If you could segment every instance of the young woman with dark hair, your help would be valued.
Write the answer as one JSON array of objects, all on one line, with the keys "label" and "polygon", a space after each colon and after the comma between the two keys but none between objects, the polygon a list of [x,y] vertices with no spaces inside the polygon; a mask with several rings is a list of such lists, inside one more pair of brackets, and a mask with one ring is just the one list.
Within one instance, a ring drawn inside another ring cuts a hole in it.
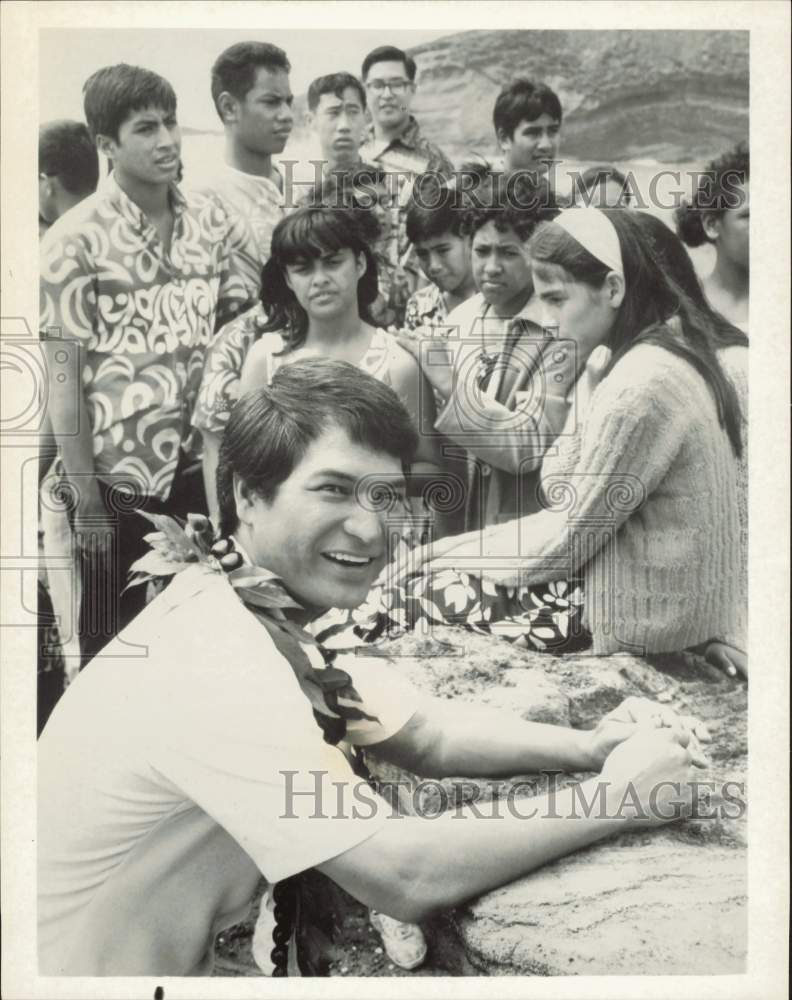
[{"label": "young woman with dark hair", "polygon": [[[663,268],[669,283],[675,284],[687,297],[692,306],[700,311],[702,320],[707,323],[718,360],[727,377],[735,388],[740,404],[742,450],[738,464],[737,495],[740,530],[740,549],[743,562],[742,577],[744,600],[747,606],[748,502],[748,340],[746,333],[712,308],[705,295],[689,255],[681,241],[661,219],[644,212],[637,212],[634,217],[651,242],[652,248]],[[728,673],[747,672],[747,664],[744,654],[721,643],[710,643],[704,648],[707,659],[726,669]]]},{"label": "young woman with dark hair", "polygon": [[693,198],[681,206],[675,213],[678,235],[688,247],[697,247],[708,243],[715,247],[715,266],[703,283],[704,290],[712,306],[734,324],[747,331],[749,298],[750,157],[747,143],[743,142],[710,163],[702,175]]},{"label": "young woman with dark hair", "polygon": [[[248,390],[269,384],[278,368],[310,355],[350,362],[393,388],[404,402],[418,431],[432,429],[435,417],[433,396],[416,362],[383,330],[375,326],[369,311],[378,294],[377,265],[371,248],[378,231],[376,219],[368,209],[316,204],[301,207],[280,222],[273,233],[272,253],[262,272],[262,303],[266,318],[260,312],[243,329],[219,334],[212,347],[193,420],[204,436],[204,471],[207,493],[211,490],[211,504],[216,504],[214,479],[221,436],[233,401]],[[414,470],[417,475],[432,477],[437,473],[439,457],[435,436],[423,434]]]},{"label": "young woman with dark hair", "polygon": [[[422,574],[401,579],[401,570],[382,576],[392,592],[383,605],[399,608],[409,626],[419,617],[468,625],[516,639],[534,648],[558,651],[587,648],[599,654],[628,650],[641,653],[675,652],[717,639],[736,649],[744,648],[745,603],[741,599],[741,566],[737,504],[737,459],[741,453],[741,414],[737,395],[717,358],[710,321],[667,276],[641,226],[628,211],[574,207],[535,233],[529,245],[535,290],[545,307],[545,325],[557,327],[560,339],[574,342],[580,373],[606,350],[602,376],[583,413],[574,405],[554,451],[543,459],[540,491],[543,510],[520,519],[454,538],[411,555],[410,567],[429,561]],[[370,639],[398,615],[377,618]]]}]

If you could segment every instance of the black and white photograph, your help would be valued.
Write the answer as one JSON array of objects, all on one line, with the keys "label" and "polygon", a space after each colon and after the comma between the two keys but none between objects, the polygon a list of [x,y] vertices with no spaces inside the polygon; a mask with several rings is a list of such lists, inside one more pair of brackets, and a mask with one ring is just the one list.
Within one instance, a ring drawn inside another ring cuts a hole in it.
[{"label": "black and white photograph", "polygon": [[788,908],[789,482],[789,7],[770,3],[141,3],[3,5],[3,511],[3,825],[5,997],[286,997],[274,979],[303,978],[297,996],[478,996],[490,976],[506,996],[786,997]]}]

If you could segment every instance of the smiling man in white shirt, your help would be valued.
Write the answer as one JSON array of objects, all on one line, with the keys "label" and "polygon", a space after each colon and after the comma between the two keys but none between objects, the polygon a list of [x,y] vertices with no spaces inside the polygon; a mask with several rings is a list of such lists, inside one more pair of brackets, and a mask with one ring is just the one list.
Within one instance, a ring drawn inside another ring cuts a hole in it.
[{"label": "smiling man in white shirt", "polygon": [[[114,643],[73,682],[54,711],[39,741],[38,806],[39,971],[43,975],[192,975],[211,972],[215,934],[244,917],[262,874],[272,884],[314,866],[368,906],[403,921],[415,921],[514,879],[545,862],[611,834],[672,818],[668,800],[686,793],[664,790],[655,809],[648,806],[664,783],[689,781],[695,756],[688,748],[691,722],[641,700],[612,713],[590,732],[528,722],[506,713],[421,697],[379,658],[337,657],[329,671],[320,646],[302,642],[300,629],[332,603],[350,608],[362,602],[388,558],[388,518],[377,489],[384,484],[398,504],[416,440],[408,414],[390,388],[345,362],[311,360],[283,367],[269,388],[252,391],[234,406],[225,435],[217,476],[222,528],[247,564],[236,578],[206,559],[187,565],[126,630],[123,639],[147,645],[148,656],[130,663],[122,641]],[[603,814],[581,815],[571,788],[533,799],[534,815],[510,813],[488,823],[467,808],[425,821],[419,816],[399,816],[357,777],[339,743],[375,746],[380,757],[419,775],[507,776],[551,769],[604,772],[576,790],[590,801],[603,789]],[[265,579],[274,613],[266,625],[241,587],[257,573]],[[276,908],[272,958],[283,973],[288,937]],[[618,808],[631,788],[649,815],[638,820]]]}]

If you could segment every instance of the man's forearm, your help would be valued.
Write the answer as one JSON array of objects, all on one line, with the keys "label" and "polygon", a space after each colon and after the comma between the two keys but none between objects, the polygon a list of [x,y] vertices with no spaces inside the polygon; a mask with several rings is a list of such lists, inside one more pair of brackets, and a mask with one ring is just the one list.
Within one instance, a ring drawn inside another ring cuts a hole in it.
[{"label": "man's forearm", "polygon": [[511,712],[432,699],[424,705],[401,732],[371,749],[379,756],[424,777],[462,776],[469,777],[500,777],[546,770],[598,770],[589,749],[588,732],[560,726],[526,722]]},{"label": "man's forearm", "polygon": [[[616,806],[621,800],[619,790],[601,785],[598,778],[551,795],[519,800],[490,818],[481,818],[468,808],[457,809],[431,820],[409,816],[392,820],[365,842],[319,867],[322,871],[366,905],[372,906],[404,921],[419,921],[437,910],[453,906],[524,875],[541,865],[629,827],[629,820],[615,817]],[[588,817],[582,803],[595,805]]]}]

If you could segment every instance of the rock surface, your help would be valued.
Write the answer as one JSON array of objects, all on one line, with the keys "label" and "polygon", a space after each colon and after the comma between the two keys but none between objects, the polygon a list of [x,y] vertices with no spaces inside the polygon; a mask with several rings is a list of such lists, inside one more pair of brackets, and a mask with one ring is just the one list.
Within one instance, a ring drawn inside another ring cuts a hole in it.
[{"label": "rock surface", "polygon": [[[745,970],[747,942],[746,819],[742,814],[747,748],[747,689],[743,683],[729,680],[699,660],[688,656],[656,657],[651,662],[630,656],[596,657],[535,654],[503,641],[447,629],[436,629],[429,640],[409,635],[382,647],[392,665],[423,691],[441,697],[508,708],[530,720],[588,727],[630,695],[647,696],[705,721],[713,738],[707,749],[712,766],[701,774],[701,783],[732,783],[729,801],[702,796],[702,817],[609,840],[560,860],[434,920],[425,927],[430,945],[429,959],[420,970],[407,974],[390,964],[369,924],[366,909],[327,880],[317,896],[323,901],[325,927],[330,926],[329,974],[333,976],[551,975],[656,974],[693,975],[737,974]],[[368,755],[368,764],[379,779],[403,779],[423,788],[418,807],[430,811],[475,799],[482,810],[496,807],[491,800],[521,781],[519,804],[542,786],[537,776],[523,775],[506,782],[457,779],[426,783]],[[220,938],[215,976],[258,976],[249,947],[256,909],[248,920]],[[703,818],[723,806],[722,818]],[[562,785],[583,777],[573,774],[560,780]]]},{"label": "rock surface", "polygon": [[[429,929],[433,964],[459,975],[679,974],[735,974],[745,970],[747,901],[744,799],[747,691],[743,684],[726,679],[694,657],[660,657],[651,663],[631,656],[562,658],[532,653],[491,638],[438,629],[430,640],[407,636],[388,647],[394,666],[421,689],[437,696],[508,707],[529,719],[588,727],[629,695],[647,696],[705,720],[713,738],[707,750],[712,766],[702,773],[701,817],[650,831],[623,835],[563,859],[432,922]],[[481,803],[503,795],[510,783],[445,779],[441,788],[430,782],[418,806],[431,810],[475,798]],[[372,771],[382,779],[410,777],[368,755]],[[521,796],[539,786],[527,775]],[[716,791],[729,781],[725,800]]]},{"label": "rock surface", "polygon": [[559,94],[564,112],[563,156],[607,163],[649,157],[664,162],[706,160],[748,135],[748,33],[735,31],[535,31],[499,30],[463,32],[433,41],[411,50],[419,69],[418,90],[412,107],[425,133],[458,160],[467,151],[490,152],[494,146],[492,111],[500,87],[518,75],[546,82]]}]

